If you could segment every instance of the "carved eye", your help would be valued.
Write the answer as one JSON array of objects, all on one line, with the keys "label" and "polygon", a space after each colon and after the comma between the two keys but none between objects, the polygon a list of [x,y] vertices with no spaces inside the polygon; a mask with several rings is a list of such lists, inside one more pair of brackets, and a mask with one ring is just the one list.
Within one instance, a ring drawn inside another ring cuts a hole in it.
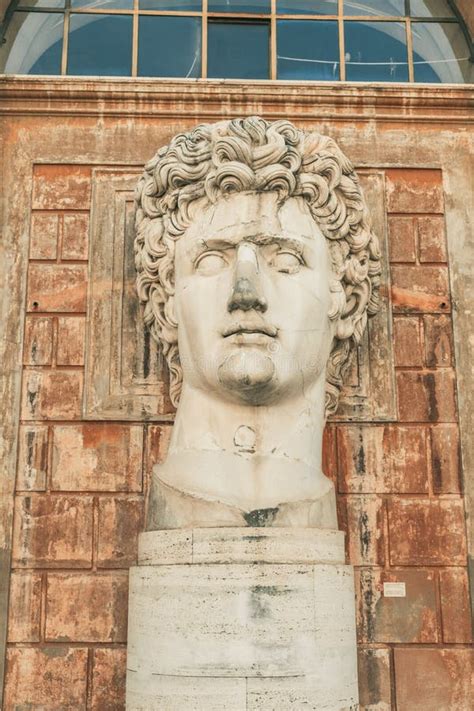
[{"label": "carved eye", "polygon": [[228,263],[223,254],[218,252],[206,252],[197,259],[194,266],[195,270],[202,274],[208,275],[216,273],[228,266]]},{"label": "carved eye", "polygon": [[286,251],[279,251],[273,258],[271,262],[271,266],[278,271],[282,273],[291,274],[299,271],[303,263],[301,256],[294,252]]}]

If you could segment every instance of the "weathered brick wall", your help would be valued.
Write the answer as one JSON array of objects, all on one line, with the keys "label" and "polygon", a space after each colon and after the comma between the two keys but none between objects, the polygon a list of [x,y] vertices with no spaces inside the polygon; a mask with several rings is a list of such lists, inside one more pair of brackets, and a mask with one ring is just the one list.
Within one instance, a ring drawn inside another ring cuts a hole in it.
[{"label": "weathered brick wall", "polygon": [[[81,422],[87,292],[87,269],[91,168],[87,166],[36,165],[34,169],[27,299],[25,321],[23,389],[14,522],[13,571],[11,579],[5,711],[34,707],[48,709],[123,710],[127,611],[127,568],[136,561],[137,534],[142,527],[147,474],[166,451],[170,427],[136,422]],[[325,438],[325,471],[336,482],[341,526],[346,530],[348,559],[356,566],[361,703],[364,710],[433,711],[468,711],[472,704],[470,680],[473,659],[466,566],[466,541],[461,484],[449,287],[441,171],[388,168],[386,172],[386,198],[389,229],[398,419],[388,424],[329,423]],[[383,585],[387,581],[406,582],[407,598],[383,598]]]}]

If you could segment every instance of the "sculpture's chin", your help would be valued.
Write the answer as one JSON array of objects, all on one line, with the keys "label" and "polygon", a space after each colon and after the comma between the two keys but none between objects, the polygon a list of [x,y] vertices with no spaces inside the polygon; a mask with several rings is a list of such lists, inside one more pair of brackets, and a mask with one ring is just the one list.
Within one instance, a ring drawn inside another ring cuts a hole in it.
[{"label": "sculpture's chin", "polygon": [[257,402],[261,399],[265,399],[273,389],[272,385],[276,385],[276,371],[274,362],[268,355],[256,349],[248,350],[246,349],[230,354],[218,368],[218,380],[223,387],[247,400]]}]

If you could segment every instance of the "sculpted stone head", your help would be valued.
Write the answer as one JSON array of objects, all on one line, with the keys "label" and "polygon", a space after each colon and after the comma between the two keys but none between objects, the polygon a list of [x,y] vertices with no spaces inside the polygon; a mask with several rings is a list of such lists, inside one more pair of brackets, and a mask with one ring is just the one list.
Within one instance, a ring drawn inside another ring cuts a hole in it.
[{"label": "sculpted stone head", "polygon": [[369,316],[377,312],[380,263],[378,240],[371,230],[368,209],[352,165],[332,139],[315,133],[306,133],[284,120],[272,122],[254,117],[199,126],[187,134],[179,134],[148,163],[138,186],[135,246],[138,292],[145,305],[145,322],[161,345],[169,367],[171,401],[177,406],[183,382],[214,392],[220,397],[253,405],[270,404],[306,388],[326,373],[326,414],[334,413],[352,350],[359,343]]}]

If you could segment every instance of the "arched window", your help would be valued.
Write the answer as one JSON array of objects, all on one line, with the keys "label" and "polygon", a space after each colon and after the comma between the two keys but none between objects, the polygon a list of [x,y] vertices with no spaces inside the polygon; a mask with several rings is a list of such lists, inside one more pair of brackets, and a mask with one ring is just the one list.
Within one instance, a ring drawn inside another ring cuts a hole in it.
[{"label": "arched window", "polygon": [[0,51],[0,72],[20,74],[210,78],[353,81],[466,83],[474,81],[474,73],[469,39],[464,26],[449,0],[15,0],[7,14]]}]

